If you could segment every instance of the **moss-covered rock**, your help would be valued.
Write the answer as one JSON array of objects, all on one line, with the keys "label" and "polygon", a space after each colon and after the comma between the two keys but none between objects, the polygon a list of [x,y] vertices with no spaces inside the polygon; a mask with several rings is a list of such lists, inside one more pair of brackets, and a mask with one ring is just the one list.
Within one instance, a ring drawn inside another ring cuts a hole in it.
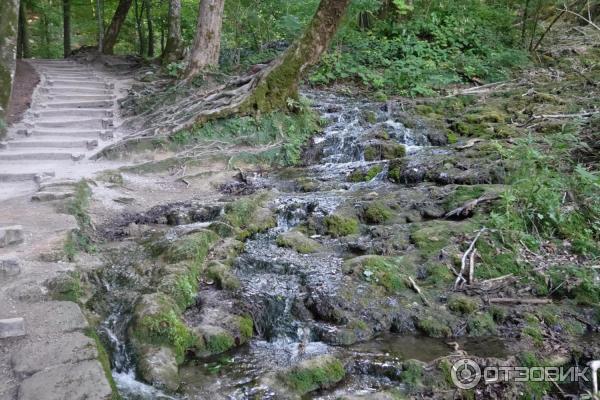
[{"label": "moss-covered rock", "polygon": [[240,199],[228,204],[225,208],[225,213],[221,220],[231,227],[237,234],[238,240],[243,240],[256,233],[264,231],[276,225],[276,220],[273,212],[264,206],[269,198],[268,194],[263,193],[250,197]]},{"label": "moss-covered rock", "polygon": [[364,221],[369,224],[380,224],[388,221],[392,218],[394,214],[392,210],[386,205],[380,201],[368,203],[364,209],[363,214]]},{"label": "moss-covered rock", "polygon": [[213,280],[217,284],[220,289],[231,290],[235,290],[240,287],[240,283],[238,278],[231,272],[231,268],[227,265],[217,261],[212,261],[206,266],[205,271],[205,276],[209,279]]},{"label": "moss-covered rock", "polygon": [[366,171],[362,168],[357,169],[348,175],[347,180],[350,182],[365,182],[370,181],[374,178],[380,173],[382,172],[383,168],[381,165],[376,165],[367,169]]},{"label": "moss-covered rock", "polygon": [[137,370],[142,379],[153,386],[160,389],[166,389],[173,392],[179,390],[180,382],[178,372],[178,367],[175,355],[170,348],[164,346],[159,347],[148,345],[143,345],[138,352],[139,361],[137,366]]},{"label": "moss-covered rock", "polygon": [[364,150],[364,159],[367,161],[386,160],[405,157],[406,150],[404,145],[390,141],[373,141],[366,144]]},{"label": "moss-covered rock", "polygon": [[406,160],[401,158],[390,161],[388,169],[388,179],[395,183],[401,183],[402,172],[406,167]]},{"label": "moss-covered rock", "polygon": [[281,247],[285,247],[290,248],[300,253],[305,254],[318,252],[321,248],[321,245],[316,241],[307,237],[299,231],[293,230],[281,234],[278,236],[276,242]]},{"label": "moss-covered rock", "polygon": [[417,329],[426,335],[430,337],[449,337],[452,335],[452,331],[450,327],[442,320],[438,318],[431,316],[423,316],[417,318],[415,325]]},{"label": "moss-covered rock", "polygon": [[327,355],[304,361],[284,373],[280,374],[280,378],[286,386],[299,395],[304,395],[319,389],[325,389],[330,388],[343,379],[346,373],[343,365],[341,361],[332,356]]},{"label": "moss-covered rock", "polygon": [[324,223],[326,228],[326,232],[330,235],[334,237],[341,237],[359,233],[359,221],[354,217],[345,216],[336,214],[332,214],[324,218]]},{"label": "moss-covered rock", "polygon": [[345,273],[349,273],[375,285],[383,287],[389,294],[396,294],[407,290],[407,277],[414,274],[416,270],[416,266],[414,260],[408,256],[402,257],[389,257],[373,255],[367,255],[350,259],[345,262],[343,268]]},{"label": "moss-covered rock", "polygon": [[448,307],[450,310],[464,315],[471,314],[476,311],[479,307],[477,302],[469,297],[458,295],[454,295],[449,298],[448,303]]}]

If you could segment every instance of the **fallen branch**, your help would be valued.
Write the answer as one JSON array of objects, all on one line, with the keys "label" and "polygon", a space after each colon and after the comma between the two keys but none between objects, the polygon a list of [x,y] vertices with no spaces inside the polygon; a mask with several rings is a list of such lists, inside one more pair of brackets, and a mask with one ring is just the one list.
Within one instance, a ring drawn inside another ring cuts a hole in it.
[{"label": "fallen branch", "polygon": [[573,114],[549,114],[535,115],[530,118],[532,119],[559,119],[570,118],[585,117],[589,117],[598,114],[600,114],[600,111],[596,111],[592,112],[585,112]]},{"label": "fallen branch", "polygon": [[515,298],[490,298],[487,300],[491,303],[500,304],[527,304],[536,305],[551,304],[553,300],[549,299],[537,299]]},{"label": "fallen branch", "polygon": [[457,146],[456,148],[460,150],[466,149],[472,147],[477,143],[485,141],[483,139],[475,138],[473,139],[468,140],[466,144],[462,146]]},{"label": "fallen branch", "polygon": [[455,209],[450,211],[444,215],[445,218],[462,216],[465,217],[471,214],[471,213],[476,206],[481,203],[495,200],[499,198],[499,195],[492,195],[490,196],[483,196],[477,199],[472,200]]},{"label": "fallen branch", "polygon": [[428,306],[430,306],[430,302],[427,299],[422,292],[420,288],[416,283],[411,276],[408,276],[407,278],[409,285],[420,297],[424,303]]},{"label": "fallen branch", "polygon": [[474,246],[481,235],[487,228],[483,227],[477,234],[471,243],[467,250],[463,255],[461,261],[461,268],[458,275],[454,285],[455,291],[461,284],[465,282],[463,275],[466,269],[467,259],[472,251],[474,250]]},{"label": "fallen branch", "polygon": [[470,256],[469,267],[469,275],[468,284],[472,284],[474,281],[475,258],[477,251],[476,249],[475,249],[471,252]]}]

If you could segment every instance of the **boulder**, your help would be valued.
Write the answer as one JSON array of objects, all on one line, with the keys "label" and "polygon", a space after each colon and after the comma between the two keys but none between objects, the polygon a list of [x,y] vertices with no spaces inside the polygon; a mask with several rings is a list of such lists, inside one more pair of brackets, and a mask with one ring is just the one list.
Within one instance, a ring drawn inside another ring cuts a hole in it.
[{"label": "boulder", "polygon": [[23,230],[22,226],[17,225],[10,226],[0,227],[0,247],[5,247],[11,245],[23,243],[24,239]]}]

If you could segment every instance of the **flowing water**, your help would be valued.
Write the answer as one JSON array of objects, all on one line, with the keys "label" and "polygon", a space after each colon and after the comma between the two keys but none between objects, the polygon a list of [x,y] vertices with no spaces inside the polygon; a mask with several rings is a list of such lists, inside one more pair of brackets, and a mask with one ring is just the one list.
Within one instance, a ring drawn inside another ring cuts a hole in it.
[{"label": "flowing water", "polygon": [[[245,249],[235,262],[234,271],[240,281],[242,301],[252,306],[256,337],[247,344],[227,353],[207,359],[194,361],[182,367],[183,394],[177,398],[204,399],[218,394],[224,399],[269,399],[275,396],[262,377],[317,355],[332,354],[350,362],[351,370],[343,385],[344,393],[365,393],[399,385],[397,379],[403,360],[414,359],[427,362],[452,352],[452,348],[443,341],[424,337],[383,334],[373,340],[348,346],[336,346],[321,340],[335,329],[330,324],[307,317],[299,318],[303,313],[302,298],[335,298],[343,280],[341,251],[337,239],[317,235],[313,237],[328,251],[302,255],[293,250],[277,246],[276,239],[279,234],[290,230],[310,218],[318,218],[331,214],[353,193],[385,188],[389,183],[386,179],[388,161],[365,161],[364,152],[365,146],[377,131],[385,131],[392,142],[406,145],[408,160],[417,159],[422,152],[444,151],[430,147],[426,134],[405,127],[395,116],[393,104],[381,105],[322,92],[310,92],[305,95],[312,100],[315,108],[329,123],[322,133],[313,139],[316,162],[303,168],[275,172],[267,177],[256,177],[257,183],[277,188],[277,226],[267,232],[255,235],[245,242]],[[101,334],[111,347],[114,377],[124,399],[169,399],[174,398],[135,380],[134,366],[126,344],[128,318],[135,300],[131,295],[148,284],[142,274],[132,272],[128,265],[115,265],[99,278],[110,306],[109,317],[101,326]],[[503,343],[487,338],[482,346],[479,342],[462,342],[461,346],[473,354],[482,356],[503,355]],[[374,165],[381,165],[381,171],[368,182],[350,183],[345,177],[357,168],[368,168]],[[289,177],[299,177],[316,181],[317,189],[309,193],[296,191]],[[337,392],[322,393],[323,398],[336,398]]]}]

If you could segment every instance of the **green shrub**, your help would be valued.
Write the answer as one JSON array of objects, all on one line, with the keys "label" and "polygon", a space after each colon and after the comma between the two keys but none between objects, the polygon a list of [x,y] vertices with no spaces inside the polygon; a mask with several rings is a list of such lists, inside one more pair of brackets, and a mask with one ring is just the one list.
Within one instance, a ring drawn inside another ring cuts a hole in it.
[{"label": "green shrub", "polygon": [[450,298],[448,302],[448,308],[452,311],[457,312],[464,315],[471,314],[477,310],[478,306],[477,302],[465,296],[454,295]]}]

